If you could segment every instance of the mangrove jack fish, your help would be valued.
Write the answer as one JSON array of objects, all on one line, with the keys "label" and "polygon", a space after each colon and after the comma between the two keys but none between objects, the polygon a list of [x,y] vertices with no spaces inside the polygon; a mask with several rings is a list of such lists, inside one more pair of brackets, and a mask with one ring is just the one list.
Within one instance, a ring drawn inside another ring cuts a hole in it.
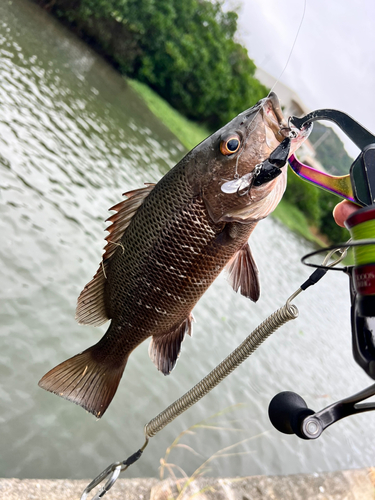
[{"label": "mangrove jack fish", "polygon": [[[116,213],[108,219],[111,223],[101,264],[94,278],[85,286],[78,299],[76,318],[80,324],[98,326],[111,319],[108,330],[98,343],[52,369],[38,382],[41,387],[81,406],[98,417],[104,414],[116,391],[130,353],[147,338],[151,337],[149,354],[156,367],[165,375],[169,374],[176,364],[184,337],[192,332],[192,308],[223,269],[228,264],[229,280],[234,289],[255,302],[259,297],[258,271],[248,244],[249,237],[259,220],[263,219],[275,209],[285,190],[287,168],[276,172],[280,175],[262,184],[255,182],[260,166],[291,132],[283,117],[277,96],[272,92],[267,98],[263,99],[202,142],[191,151],[157,183],[126,193],[127,199],[111,208]],[[290,142],[290,156],[308,135],[303,129]]]}]

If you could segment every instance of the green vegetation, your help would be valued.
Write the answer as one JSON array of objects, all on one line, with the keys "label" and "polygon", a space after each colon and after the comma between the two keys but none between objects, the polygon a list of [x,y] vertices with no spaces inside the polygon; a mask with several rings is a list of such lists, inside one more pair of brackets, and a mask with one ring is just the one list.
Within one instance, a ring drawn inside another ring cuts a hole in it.
[{"label": "green vegetation", "polygon": [[[284,198],[283,198],[275,210],[272,215],[279,220],[292,231],[298,234],[304,238],[322,247],[323,242],[320,238],[313,234],[307,218],[297,207],[289,202]],[[289,170],[288,177],[293,175]]]},{"label": "green vegetation", "polygon": [[288,185],[283,199],[291,205],[299,209],[304,216],[308,224],[312,229],[314,233],[319,233],[325,236],[326,239],[334,243],[344,242],[348,239],[349,235],[347,230],[336,225],[332,216],[332,211],[335,206],[341,199],[335,195],[319,188],[301,179],[292,172],[289,172],[288,179]]},{"label": "green vegetation", "polygon": [[[267,94],[267,89],[254,78],[255,66],[244,48],[234,40],[237,27],[237,14],[232,11],[223,12],[221,0],[52,0],[35,0],[61,19],[96,50],[110,61],[118,70],[132,79],[128,82],[144,99],[152,111],[163,121],[189,150],[240,112],[248,108]],[[315,240],[309,228],[315,228],[313,233],[323,233],[332,241],[343,241],[347,239],[346,231],[336,226],[332,217],[332,209],[337,201],[335,197],[308,184],[290,173],[285,197],[275,214],[283,222],[309,239]],[[337,136],[333,132],[327,134],[318,146],[318,159],[324,164],[347,172],[350,162]],[[316,123],[311,141],[316,142],[325,132],[325,127]]]},{"label": "green vegetation", "polygon": [[344,175],[348,174],[353,159],[347,154],[343,144],[332,128],[324,126],[324,125],[315,121],[310,137],[310,139],[316,151],[316,159],[324,166],[327,171],[333,175]]},{"label": "green vegetation", "polygon": [[169,104],[145,84],[128,78],[128,82],[133,89],[140,95],[154,115],[158,117],[163,122],[166,127],[170,129],[183,145],[189,150],[193,148],[211,134],[210,130],[203,125],[198,124],[189,120],[178,112]]},{"label": "green vegetation", "polygon": [[221,2],[205,0],[85,0],[40,0],[52,9],[53,13],[64,19],[85,39],[101,53],[111,60],[122,73],[148,85],[185,116],[201,123],[206,123],[211,129],[218,128],[226,123],[240,112],[250,107],[267,94],[267,89],[254,78],[256,66],[248,56],[246,49],[234,40],[237,27],[237,14],[232,11],[223,12]]}]

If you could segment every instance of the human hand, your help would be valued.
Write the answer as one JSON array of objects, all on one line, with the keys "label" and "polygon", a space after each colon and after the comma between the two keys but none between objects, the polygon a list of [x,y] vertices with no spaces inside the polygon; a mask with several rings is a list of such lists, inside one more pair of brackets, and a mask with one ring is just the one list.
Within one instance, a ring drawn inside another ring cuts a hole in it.
[{"label": "human hand", "polygon": [[333,216],[337,224],[342,227],[345,227],[344,223],[349,216],[354,212],[360,208],[356,205],[346,200],[345,200],[336,205],[336,206],[333,211]]}]

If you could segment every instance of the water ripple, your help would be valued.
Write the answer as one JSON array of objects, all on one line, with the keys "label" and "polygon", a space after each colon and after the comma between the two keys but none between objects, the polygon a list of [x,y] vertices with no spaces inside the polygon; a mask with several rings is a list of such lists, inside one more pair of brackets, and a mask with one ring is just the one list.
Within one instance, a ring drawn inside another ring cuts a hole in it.
[{"label": "water ripple", "polygon": [[[250,242],[261,273],[262,295],[257,306],[232,292],[223,274],[195,308],[194,338],[185,339],[182,354],[172,377],[158,376],[147,355],[147,343],[139,347],[130,358],[122,384],[104,420],[99,423],[81,409],[38,389],[37,382],[47,369],[97,341],[104,330],[78,326],[73,319],[77,295],[96,270],[102,252],[107,208],[120,201],[125,191],[159,179],[181,156],[182,148],[172,135],[156,120],[119,75],[30,1],[0,2],[0,164],[0,302],[0,376],[2,448],[8,450],[0,460],[0,477],[91,477],[112,461],[126,457],[142,444],[142,425],[194,384],[227,355],[261,321],[276,308],[305,280],[309,272],[299,264],[299,257],[307,251],[306,244],[271,219],[259,224]],[[151,442],[142,461],[129,470],[133,476],[157,475],[160,457],[179,432],[227,406],[246,401],[246,406],[220,418],[220,427],[241,426],[249,442],[240,446],[238,455],[216,461],[212,473],[225,476],[292,473],[372,465],[375,429],[368,415],[340,422],[315,443],[303,442],[291,436],[282,436],[272,429],[267,417],[267,404],[277,391],[294,390],[301,393],[315,409],[363,388],[369,382],[352,360],[350,349],[347,284],[345,276],[325,277],[325,284],[297,299],[301,310],[299,319],[281,330],[213,392],[169,426]],[[201,430],[186,442],[206,456],[234,442],[233,431]],[[201,460],[180,451],[173,457],[190,474]]]}]

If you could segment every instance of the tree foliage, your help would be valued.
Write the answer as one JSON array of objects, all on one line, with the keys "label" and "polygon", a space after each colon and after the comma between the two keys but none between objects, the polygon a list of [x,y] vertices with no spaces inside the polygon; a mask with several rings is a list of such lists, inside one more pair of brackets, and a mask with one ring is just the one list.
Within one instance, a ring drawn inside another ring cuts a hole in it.
[{"label": "tree foliage", "polygon": [[302,211],[305,215],[309,223],[314,226],[332,242],[336,243],[340,242],[344,242],[348,239],[349,235],[347,230],[336,225],[333,218],[332,213],[335,206],[340,200],[337,196],[321,189],[301,179],[293,173],[289,171],[288,176],[288,183],[284,198]]},{"label": "tree foliage", "polygon": [[[185,116],[195,121],[203,123],[211,129],[219,128],[239,113],[250,107],[267,94],[268,90],[254,77],[256,67],[248,55],[246,49],[235,41],[237,26],[237,14],[232,11],[224,11],[221,0],[52,0],[38,0],[62,18],[99,52],[106,57],[123,73],[148,85]],[[317,189],[290,173],[285,197],[305,214],[310,224],[315,226],[333,241],[342,241],[346,239],[346,232],[334,224],[331,211],[337,200],[334,196]],[[339,139],[333,133],[326,137],[318,149],[318,159],[326,166],[334,165],[347,173],[350,162]],[[312,140],[317,141],[327,128],[315,123]]]},{"label": "tree foliage", "polygon": [[348,155],[341,140],[336,134],[332,128],[324,126],[323,124],[315,122],[310,136],[310,140],[316,148],[316,158],[325,168],[328,172],[334,175],[343,175],[348,174],[353,159]]},{"label": "tree foliage", "polygon": [[237,14],[232,11],[223,12],[222,3],[205,0],[56,0],[60,13],[76,24],[82,34],[101,47],[102,52],[113,60],[122,72],[149,85],[185,116],[199,122],[203,122],[214,128],[222,126],[244,109],[248,108],[267,94],[267,89],[254,78],[255,65],[248,55],[246,49],[233,39],[237,28]]}]

